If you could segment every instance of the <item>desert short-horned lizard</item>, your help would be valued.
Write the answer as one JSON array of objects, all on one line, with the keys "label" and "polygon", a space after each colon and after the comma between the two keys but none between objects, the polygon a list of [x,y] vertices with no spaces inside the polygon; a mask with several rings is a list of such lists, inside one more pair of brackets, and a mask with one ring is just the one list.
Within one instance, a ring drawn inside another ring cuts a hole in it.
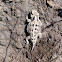
[{"label": "desert short-horned lizard", "polygon": [[37,41],[38,36],[40,39],[42,36],[41,29],[42,23],[39,18],[39,14],[36,10],[32,10],[31,14],[29,15],[31,15],[31,19],[28,18],[28,15],[26,18],[28,23],[27,28],[27,32],[31,34],[30,35],[26,37],[26,40],[29,45],[29,38],[31,40],[33,44],[32,49],[33,50],[35,45]]}]

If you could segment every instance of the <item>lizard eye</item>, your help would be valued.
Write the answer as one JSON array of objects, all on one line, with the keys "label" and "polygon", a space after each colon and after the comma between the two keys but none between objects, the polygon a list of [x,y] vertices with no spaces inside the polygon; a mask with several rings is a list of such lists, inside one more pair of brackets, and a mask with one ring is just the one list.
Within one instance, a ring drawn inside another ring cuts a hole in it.
[{"label": "lizard eye", "polygon": [[33,16],[32,12],[31,13]]},{"label": "lizard eye", "polygon": [[33,22],[34,18],[34,16],[32,19]]}]

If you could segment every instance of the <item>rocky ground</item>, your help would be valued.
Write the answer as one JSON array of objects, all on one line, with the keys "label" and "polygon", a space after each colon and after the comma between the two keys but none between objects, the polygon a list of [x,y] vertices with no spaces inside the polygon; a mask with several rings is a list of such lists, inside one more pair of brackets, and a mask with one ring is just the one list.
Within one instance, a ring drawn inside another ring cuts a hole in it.
[{"label": "rocky ground", "polygon": [[[46,1],[47,0],[0,0],[0,62],[62,62],[62,0],[51,0],[53,1],[55,5],[54,7],[49,5]],[[40,40],[39,38],[37,42],[37,43],[33,51],[30,51],[29,46],[30,45],[27,45],[25,40],[26,36],[25,29],[26,23],[25,25],[26,17],[28,14],[32,9],[36,9],[39,13],[40,15],[40,19],[43,24],[42,29],[42,33],[45,33]]]}]

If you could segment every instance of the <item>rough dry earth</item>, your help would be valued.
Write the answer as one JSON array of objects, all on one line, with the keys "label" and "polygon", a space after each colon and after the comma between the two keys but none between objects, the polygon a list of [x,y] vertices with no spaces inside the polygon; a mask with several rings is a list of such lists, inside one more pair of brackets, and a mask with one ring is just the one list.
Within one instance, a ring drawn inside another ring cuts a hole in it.
[{"label": "rough dry earth", "polygon": [[[0,62],[62,62],[62,0],[51,0],[53,1],[55,5],[57,5],[56,7],[52,7],[45,1],[47,0],[0,0]],[[27,45],[25,40],[26,36],[26,30],[25,32],[26,24],[26,15],[28,15],[28,14],[32,9],[36,9],[39,13],[40,15],[40,19],[43,24],[42,28],[40,29],[42,29],[42,33],[45,33],[41,39],[38,39],[37,43],[33,51],[31,51],[30,52],[29,45]]]}]

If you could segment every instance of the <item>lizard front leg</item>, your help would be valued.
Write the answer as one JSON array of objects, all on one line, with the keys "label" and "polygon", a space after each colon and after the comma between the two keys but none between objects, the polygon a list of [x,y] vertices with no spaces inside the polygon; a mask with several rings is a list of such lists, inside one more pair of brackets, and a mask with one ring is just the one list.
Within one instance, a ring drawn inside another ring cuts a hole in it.
[{"label": "lizard front leg", "polygon": [[27,22],[31,22],[31,20],[30,18],[29,20],[27,15],[26,18]]}]

